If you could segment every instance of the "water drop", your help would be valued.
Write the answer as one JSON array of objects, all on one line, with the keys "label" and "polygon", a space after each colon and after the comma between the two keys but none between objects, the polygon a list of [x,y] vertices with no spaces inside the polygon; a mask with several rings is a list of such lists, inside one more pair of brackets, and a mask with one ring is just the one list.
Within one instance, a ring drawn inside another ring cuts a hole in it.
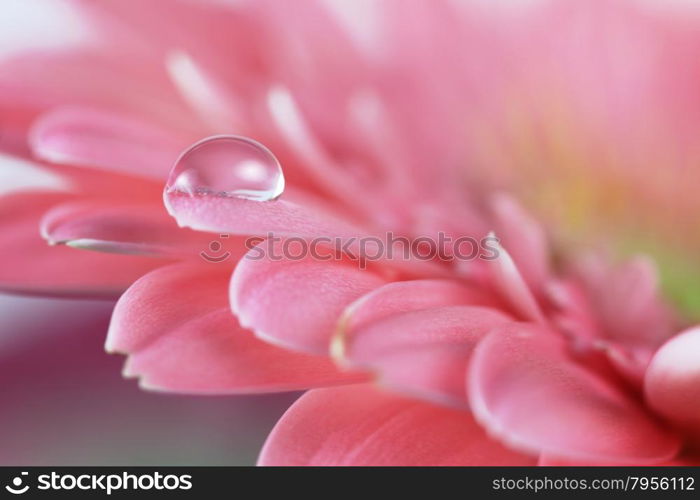
[{"label": "water drop", "polygon": [[192,196],[199,195],[242,198],[257,201],[272,201],[282,194],[285,183],[282,169],[277,159],[268,148],[254,140],[244,137],[229,135],[218,135],[201,140],[182,153],[172,169],[166,187],[166,193],[184,193]]}]

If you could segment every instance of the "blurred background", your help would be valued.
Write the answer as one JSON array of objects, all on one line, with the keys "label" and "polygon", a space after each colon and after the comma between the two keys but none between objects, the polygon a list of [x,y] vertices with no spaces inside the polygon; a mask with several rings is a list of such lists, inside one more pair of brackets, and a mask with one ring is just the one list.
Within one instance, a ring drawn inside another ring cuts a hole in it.
[{"label": "blurred background", "polygon": [[295,398],[295,394],[260,396],[197,397],[143,392],[133,380],[125,380],[120,374],[123,357],[104,353],[104,339],[113,303],[102,301],[32,298],[0,295],[0,384],[2,396],[2,410],[0,414],[0,465],[250,465],[254,463],[266,436],[280,415]]}]

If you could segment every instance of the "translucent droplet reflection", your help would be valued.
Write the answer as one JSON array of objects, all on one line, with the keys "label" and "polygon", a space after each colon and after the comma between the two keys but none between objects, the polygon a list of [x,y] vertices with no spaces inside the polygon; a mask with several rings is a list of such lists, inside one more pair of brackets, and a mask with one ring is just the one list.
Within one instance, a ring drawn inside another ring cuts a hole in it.
[{"label": "translucent droplet reflection", "polygon": [[172,169],[166,187],[166,193],[178,192],[193,195],[205,195],[240,198],[258,201],[274,200],[282,194],[285,182],[281,166],[270,150],[256,141],[244,137],[220,135],[208,138],[198,142],[182,153]]}]

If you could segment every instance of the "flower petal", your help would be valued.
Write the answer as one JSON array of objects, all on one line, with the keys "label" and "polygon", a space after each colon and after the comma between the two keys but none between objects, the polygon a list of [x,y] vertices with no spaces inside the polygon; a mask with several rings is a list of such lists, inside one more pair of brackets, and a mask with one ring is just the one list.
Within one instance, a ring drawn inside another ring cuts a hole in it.
[{"label": "flower petal", "polygon": [[563,342],[553,334],[533,326],[519,325],[491,333],[477,346],[471,360],[468,384],[471,405],[477,419],[504,441],[523,449],[570,459],[596,462],[641,463],[650,464],[672,458],[678,450],[679,443],[675,436],[664,430],[637,403],[608,381],[572,362],[566,355]]},{"label": "flower petal", "polygon": [[250,328],[260,337],[270,342],[305,352],[327,355],[332,336],[343,311],[349,304],[371,290],[385,283],[384,279],[368,270],[363,270],[346,262],[316,260],[308,254],[300,260],[285,258],[281,260],[272,260],[273,256],[257,257],[255,252],[261,249],[254,248],[237,265],[232,278],[230,290],[231,307],[243,326]]},{"label": "flower petal", "polygon": [[191,141],[174,135],[166,130],[137,117],[85,107],[62,107],[42,115],[34,124],[30,133],[30,141],[34,155],[54,163],[104,168],[118,172],[150,177],[165,180],[170,169],[182,150],[189,145]]},{"label": "flower petal", "polygon": [[379,260],[410,277],[444,277],[450,275],[450,268],[439,262],[422,260],[414,255],[404,255],[402,238],[392,239],[390,233],[380,236],[370,234],[367,229],[336,212],[325,202],[302,191],[285,190],[284,199],[262,202],[231,197],[189,195],[175,190],[166,190],[164,197],[166,208],[179,225],[202,231],[261,236],[314,238],[323,239],[332,246],[341,247],[347,254],[372,260]]},{"label": "flower petal", "polygon": [[165,202],[167,210],[176,220],[179,225],[203,231],[258,235],[263,236],[272,233],[281,236],[292,236],[311,237],[322,236],[359,237],[367,232],[320,207],[281,199],[273,201],[262,202],[230,197],[200,196],[192,196],[175,191],[165,193]]},{"label": "flower petal", "polygon": [[487,264],[495,290],[507,301],[513,310],[523,319],[539,322],[544,321],[542,312],[535,297],[523,277],[518,267],[506,249],[496,240],[495,244],[496,258],[492,260],[488,260]]},{"label": "flower petal", "polygon": [[[195,258],[204,251],[212,240],[212,235],[178,227],[171,217],[166,213],[161,204],[104,202],[93,200],[84,200],[59,204],[52,208],[42,217],[40,229],[42,236],[51,244],[66,244],[75,247],[107,252],[145,255]],[[243,241],[238,241],[237,261],[244,251]],[[233,244],[227,246],[233,248]]]},{"label": "flower petal", "polygon": [[700,434],[700,327],[695,326],[673,337],[663,345],[654,355],[647,369],[645,376],[645,394],[650,405],[661,414],[675,421],[687,424]]},{"label": "flower petal", "polygon": [[645,256],[636,256],[614,266],[604,255],[588,255],[576,263],[576,271],[588,295],[604,334],[608,338],[623,345],[639,348],[656,349],[673,334],[675,320],[667,304],[662,300],[658,288],[658,272],[653,261]]},{"label": "flower petal", "polygon": [[504,314],[487,306],[496,306],[495,300],[485,293],[455,280],[414,280],[387,284],[365,295],[346,309],[340,322],[332,343],[332,354],[340,362],[349,366],[369,368],[376,372],[382,384],[413,395],[424,397],[437,402],[466,407],[466,393],[463,375],[474,344],[493,327],[511,320]]},{"label": "flower petal", "polygon": [[473,305],[496,306],[498,302],[485,291],[469,286],[462,282],[455,280],[436,280],[426,279],[395,282],[389,283],[367,294],[351,305],[347,310],[344,316],[344,328],[349,331],[402,312],[421,310],[436,307],[456,305]]},{"label": "flower petal", "polygon": [[382,392],[370,385],[357,385],[338,388],[320,389],[307,392],[288,410],[272,431],[262,451],[258,464],[265,466],[404,466],[455,465],[533,465],[534,459],[507,449],[489,438],[467,412],[449,409]]},{"label": "flower petal", "polygon": [[245,121],[242,115],[242,109],[243,104],[233,91],[220,82],[187,53],[183,51],[174,51],[167,56],[166,65],[169,75],[185,101],[200,115],[203,121],[210,125],[212,130],[245,130]]},{"label": "flower petal", "polygon": [[548,245],[544,231],[541,225],[522,208],[514,199],[507,195],[500,193],[492,198],[492,202],[496,231],[504,247],[508,248],[513,259],[521,273],[524,280],[532,290],[540,290],[548,277],[549,271],[549,260]]},{"label": "flower petal", "polygon": [[[193,117],[172,87],[162,67],[162,59],[156,58],[141,50],[138,54],[145,57],[134,57],[135,51],[117,47],[96,47],[65,50],[38,50],[13,56],[0,61],[0,102],[46,110],[69,103],[84,106],[121,110],[151,119],[175,129],[191,130]],[[126,42],[128,37],[122,37],[122,41]]]},{"label": "flower petal", "polygon": [[44,213],[53,206],[69,199],[68,195],[33,191],[10,195],[0,198],[0,246],[3,250],[3,258],[0,264],[0,289],[14,292],[56,295],[116,297],[137,278],[149,271],[164,264],[164,260],[156,260],[138,256],[118,256],[78,251],[65,247],[51,247],[40,237],[39,222]]},{"label": "flower petal", "polygon": [[494,309],[475,306],[445,306],[396,314],[345,333],[344,358],[351,367],[370,369],[377,373],[380,383],[409,394],[422,397],[435,402],[468,408],[464,375],[472,352],[478,341],[494,329],[512,321],[508,316]]},{"label": "flower petal", "polygon": [[124,369],[125,376],[138,376],[142,387],[158,390],[193,393],[240,393],[294,390],[361,380],[365,377],[356,373],[340,373],[327,358],[289,352],[261,341],[240,326],[228,308],[226,293],[229,273],[223,269],[199,264],[175,264],[158,270],[143,277],[128,290],[117,303],[110,326],[106,347],[109,351],[120,351],[129,356]]}]

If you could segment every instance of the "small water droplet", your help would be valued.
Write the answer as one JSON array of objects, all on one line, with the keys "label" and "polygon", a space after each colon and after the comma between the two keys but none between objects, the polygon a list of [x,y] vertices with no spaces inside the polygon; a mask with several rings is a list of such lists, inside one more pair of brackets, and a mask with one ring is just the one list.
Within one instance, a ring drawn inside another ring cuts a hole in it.
[{"label": "small water droplet", "polygon": [[204,195],[241,198],[257,201],[269,201],[278,198],[283,192],[285,183],[282,169],[276,157],[268,148],[254,140],[244,137],[229,135],[220,135],[201,140],[182,153],[172,169],[166,187],[166,193],[178,192],[193,195]]}]

